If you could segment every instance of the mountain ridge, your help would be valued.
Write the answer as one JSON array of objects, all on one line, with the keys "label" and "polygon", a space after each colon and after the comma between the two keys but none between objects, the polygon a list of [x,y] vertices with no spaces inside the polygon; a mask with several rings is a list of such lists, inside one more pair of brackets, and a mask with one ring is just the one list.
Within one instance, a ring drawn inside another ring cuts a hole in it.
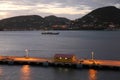
[{"label": "mountain ridge", "polygon": [[91,29],[95,29],[99,30],[102,29],[100,30],[108,29],[112,27],[113,28],[120,28],[120,9],[117,8],[113,6],[106,6],[108,7],[104,7],[96,9],[86,15],[81,18],[79,18],[75,20],[73,25],[71,26],[73,26],[84,29],[84,28],[87,29],[85,28]]},{"label": "mountain ridge", "polygon": [[4,19],[0,20],[0,30],[107,30],[107,29],[109,30],[120,29],[120,9],[117,8],[113,6],[105,6],[107,7],[102,7],[94,10],[89,13],[86,15],[85,15],[81,18],[76,19],[74,20],[70,20],[64,17],[59,17],[52,15],[47,16],[43,17],[42,17],[38,15],[29,15],[17,16]]}]

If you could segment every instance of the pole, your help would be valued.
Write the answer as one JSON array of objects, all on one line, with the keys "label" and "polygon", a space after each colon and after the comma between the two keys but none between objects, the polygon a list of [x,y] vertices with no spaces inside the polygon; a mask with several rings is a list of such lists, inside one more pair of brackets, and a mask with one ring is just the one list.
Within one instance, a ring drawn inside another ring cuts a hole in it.
[{"label": "pole", "polygon": [[92,51],[91,55],[91,59],[94,60],[94,52]]},{"label": "pole", "polygon": [[26,57],[29,57],[29,50],[27,49],[25,49],[26,55]]}]

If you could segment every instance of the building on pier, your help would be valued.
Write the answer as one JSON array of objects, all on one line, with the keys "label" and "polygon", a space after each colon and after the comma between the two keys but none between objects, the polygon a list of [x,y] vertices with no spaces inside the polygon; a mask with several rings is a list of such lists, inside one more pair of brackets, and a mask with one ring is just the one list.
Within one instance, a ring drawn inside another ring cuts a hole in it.
[{"label": "building on pier", "polygon": [[55,54],[54,57],[54,62],[69,63],[73,63],[77,61],[77,59],[75,55],[73,54]]}]

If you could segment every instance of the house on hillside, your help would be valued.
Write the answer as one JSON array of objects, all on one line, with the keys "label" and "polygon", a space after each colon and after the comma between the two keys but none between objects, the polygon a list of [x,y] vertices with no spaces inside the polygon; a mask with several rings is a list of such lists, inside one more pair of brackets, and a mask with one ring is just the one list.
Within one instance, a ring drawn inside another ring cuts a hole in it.
[{"label": "house on hillside", "polygon": [[77,61],[77,59],[75,55],[73,54],[55,54],[54,57],[54,62],[58,62],[67,63],[73,63]]}]

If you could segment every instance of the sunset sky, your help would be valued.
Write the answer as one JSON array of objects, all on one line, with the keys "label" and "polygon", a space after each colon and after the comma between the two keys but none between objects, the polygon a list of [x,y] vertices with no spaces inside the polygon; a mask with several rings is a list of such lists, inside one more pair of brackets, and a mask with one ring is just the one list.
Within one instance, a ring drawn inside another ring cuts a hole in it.
[{"label": "sunset sky", "polygon": [[46,16],[50,15],[54,15],[60,17],[65,17],[69,19],[74,19],[79,18],[83,16],[93,10],[100,7],[109,6],[117,6],[115,7],[120,8],[120,0],[0,0],[0,19],[16,16],[25,15],[39,15],[43,17]]}]

